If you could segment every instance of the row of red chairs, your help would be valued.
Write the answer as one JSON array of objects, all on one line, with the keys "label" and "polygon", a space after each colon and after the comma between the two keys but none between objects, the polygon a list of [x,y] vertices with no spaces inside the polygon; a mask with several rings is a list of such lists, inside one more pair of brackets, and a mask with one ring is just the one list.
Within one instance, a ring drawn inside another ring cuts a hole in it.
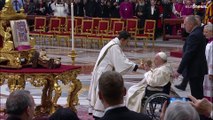
[{"label": "row of red chairs", "polygon": [[[75,39],[80,39],[81,41],[81,46],[83,47],[88,41],[91,42],[97,42],[99,47],[101,47],[105,42],[106,41],[110,40],[118,35],[119,32],[125,30],[129,32],[135,40],[135,44],[137,47],[137,39],[145,39],[145,41],[149,39],[153,39],[153,47],[154,45],[155,20],[146,20],[145,22],[144,33],[142,34],[139,33],[138,24],[138,19],[126,19],[126,20],[115,18],[106,19],[102,18],[91,18],[75,17],[74,20],[74,33]],[[69,17],[51,17],[48,22],[45,17],[39,17],[39,16],[34,18],[34,30],[29,33],[33,36],[37,36],[41,39],[48,38],[50,45],[55,37],[58,42],[58,45],[61,45],[61,40],[64,39],[66,40],[66,45],[69,46],[69,42],[71,35],[71,18]],[[146,41],[144,43],[146,46]]]}]

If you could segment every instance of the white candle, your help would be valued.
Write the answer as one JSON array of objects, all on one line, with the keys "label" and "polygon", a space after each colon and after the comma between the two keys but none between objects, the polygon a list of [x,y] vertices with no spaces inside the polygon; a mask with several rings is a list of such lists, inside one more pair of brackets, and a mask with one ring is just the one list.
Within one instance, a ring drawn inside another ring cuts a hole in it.
[{"label": "white candle", "polygon": [[74,14],[73,3],[71,3],[71,34],[72,38],[71,36],[72,40],[72,50],[74,50]]}]

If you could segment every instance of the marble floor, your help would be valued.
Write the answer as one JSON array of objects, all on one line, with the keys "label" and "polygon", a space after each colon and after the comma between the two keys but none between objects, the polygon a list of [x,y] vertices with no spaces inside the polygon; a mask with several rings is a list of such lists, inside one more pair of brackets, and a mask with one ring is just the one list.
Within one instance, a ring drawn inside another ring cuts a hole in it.
[{"label": "marble floor", "polygon": [[[128,46],[124,48],[123,48],[126,55],[129,59],[137,63],[140,63],[141,58],[149,59],[153,59],[153,58],[157,52],[162,51],[166,52],[169,57],[168,56],[168,61],[172,66],[174,70],[174,72],[177,68],[181,59],[179,58],[174,57],[170,56],[170,52],[173,51],[177,50],[181,50],[184,42],[179,40],[162,41],[162,38],[158,38],[155,43],[155,47],[153,48],[151,44],[148,44],[148,47],[144,48],[143,46],[143,42],[139,41],[137,49],[134,45],[134,41],[130,41]],[[87,96],[90,83],[91,73],[99,53],[100,49],[98,48],[81,48],[77,46],[75,49],[77,53],[76,61],[75,65],[80,66],[82,67],[81,72],[78,76],[77,78],[82,82],[83,88],[80,90],[79,95],[79,105],[76,109],[80,109],[79,106],[82,106],[86,109],[88,108],[88,103]],[[70,65],[71,63],[71,58],[67,56],[71,51],[71,47],[65,47],[45,46],[37,45],[35,48],[38,50],[45,47],[48,53],[49,58],[50,57],[61,57],[62,59],[62,63]],[[143,75],[145,71],[141,70],[137,70],[139,71],[133,73],[129,73],[123,76],[125,81],[125,86],[128,88],[143,79]],[[36,104],[40,104],[41,96],[41,88],[36,88],[29,84],[31,83],[26,83],[26,89],[30,91],[33,96],[35,100]],[[5,101],[9,94],[9,90],[6,83],[5,84],[1,86],[0,93],[0,99],[1,107],[4,107]],[[187,87],[186,91],[182,91],[175,88],[174,89],[174,84],[177,84],[181,82],[180,77],[179,79],[175,79],[172,85],[172,89],[181,97],[185,97],[190,94],[190,89],[191,88]],[[62,84],[62,96],[58,99],[58,104],[65,105],[66,101],[66,95],[67,97],[66,91],[68,90],[68,86],[63,86]]]}]

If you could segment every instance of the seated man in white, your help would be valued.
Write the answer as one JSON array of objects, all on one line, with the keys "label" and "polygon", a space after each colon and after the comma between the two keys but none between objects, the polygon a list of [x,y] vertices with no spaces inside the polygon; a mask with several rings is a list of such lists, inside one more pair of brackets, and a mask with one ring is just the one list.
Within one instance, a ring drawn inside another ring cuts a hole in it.
[{"label": "seated man in white", "polygon": [[167,56],[164,52],[161,52],[157,53],[154,59],[155,68],[150,70],[144,74],[144,79],[135,85],[134,85],[131,87],[129,89],[127,93],[126,100],[126,106],[131,110],[136,112],[140,112],[141,110],[141,101],[143,98],[145,93],[145,89],[147,85],[151,86],[152,87],[162,87],[168,84],[172,79],[172,71],[173,71],[171,66],[167,62]]}]

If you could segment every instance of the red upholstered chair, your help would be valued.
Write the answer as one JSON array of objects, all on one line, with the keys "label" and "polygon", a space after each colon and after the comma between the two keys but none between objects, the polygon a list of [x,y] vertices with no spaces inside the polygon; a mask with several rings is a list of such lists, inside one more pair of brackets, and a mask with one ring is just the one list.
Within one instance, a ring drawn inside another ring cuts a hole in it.
[{"label": "red upholstered chair", "polygon": [[84,18],[82,17],[75,17],[73,18],[77,21],[76,32],[78,35],[81,31],[82,25],[82,22]]},{"label": "red upholstered chair", "polygon": [[126,22],[126,31],[128,31],[131,35],[132,37],[136,37],[135,36],[137,32],[138,23],[138,19],[127,19]]},{"label": "red upholstered chair", "polygon": [[80,31],[80,33],[76,33],[75,38],[79,38],[81,40],[81,44],[82,48],[85,42],[85,47],[88,39],[88,35],[91,35],[92,33],[92,24],[93,26],[92,22],[93,23],[91,19],[83,19]]},{"label": "red upholstered chair", "polygon": [[82,25],[81,34],[83,34],[88,35],[92,33],[92,30],[93,22],[94,21],[87,19],[82,21]]},{"label": "red upholstered chair", "polygon": [[97,34],[98,33],[97,29],[98,30],[99,21],[103,19],[101,18],[92,18],[93,23],[92,30],[93,34]]},{"label": "red upholstered chair", "polygon": [[61,31],[60,29],[61,33],[63,31],[65,31],[65,27],[67,22],[67,18],[65,17],[58,17],[61,21],[60,25]]},{"label": "red upholstered chair", "polygon": [[122,19],[120,18],[110,18],[110,28],[108,29],[113,30],[113,26],[115,21],[122,21]]},{"label": "red upholstered chair", "polygon": [[44,17],[35,17],[34,24],[34,31],[40,31],[45,32],[46,20],[46,18]]},{"label": "red upholstered chair", "polygon": [[48,32],[51,33],[59,33],[61,29],[60,30],[61,24],[61,19],[59,18],[50,18],[50,24],[49,22]]},{"label": "red upholstered chair", "polygon": [[109,21],[107,20],[100,20],[98,25],[97,32],[96,34],[89,35],[88,38],[92,40],[96,40],[98,43],[98,44],[99,49],[102,45],[103,44],[102,39],[103,36],[108,36],[109,25]]},{"label": "red upholstered chair", "polygon": [[40,34],[46,31],[46,17],[35,17],[34,22],[33,28],[34,27],[33,31],[30,32],[30,35],[34,37],[38,37],[41,42],[42,38],[42,35]]},{"label": "red upholstered chair", "polygon": [[42,32],[43,36],[47,37],[50,44],[51,46],[53,42],[53,39],[56,35],[60,33],[61,27],[60,29],[61,19],[55,17],[51,17],[53,18],[50,18],[49,26],[48,27],[48,31],[43,33]]},{"label": "red upholstered chair", "polygon": [[[64,31],[61,31],[61,32],[57,34],[57,39],[59,43],[60,46],[61,44],[61,40],[63,37],[66,42],[66,46],[69,47],[70,46],[69,41],[71,38],[72,23],[71,19],[69,16],[66,21]],[[74,19],[74,35],[76,30],[77,25],[77,21],[78,20]]]},{"label": "red upholstered chair", "polygon": [[[64,33],[71,33],[72,27],[72,19],[71,18],[67,18],[66,25],[65,24],[65,29]],[[77,20],[75,18],[74,20],[74,33],[76,30],[77,24]]]},{"label": "red upholstered chair", "polygon": [[145,20],[145,22],[144,33],[142,34],[137,34],[135,37],[135,44],[137,47],[137,39],[145,39],[144,42],[144,47],[148,46],[147,45],[147,40],[150,39],[152,40],[152,44],[154,48],[155,38],[155,33],[156,21],[154,20]]},{"label": "red upholstered chair", "polygon": [[100,36],[104,36],[108,35],[109,25],[109,21],[107,20],[102,20],[99,22],[98,29],[98,35]]},{"label": "red upholstered chair", "polygon": [[113,36],[117,36],[119,33],[120,32],[124,30],[124,21],[115,21],[113,25],[112,34]]},{"label": "red upholstered chair", "polygon": [[106,40],[107,42],[114,38],[115,37],[117,37],[119,33],[120,32],[124,30],[124,21],[114,21],[113,23],[113,27],[112,31],[109,31],[108,36],[103,36],[102,39],[104,44],[105,42]]}]

